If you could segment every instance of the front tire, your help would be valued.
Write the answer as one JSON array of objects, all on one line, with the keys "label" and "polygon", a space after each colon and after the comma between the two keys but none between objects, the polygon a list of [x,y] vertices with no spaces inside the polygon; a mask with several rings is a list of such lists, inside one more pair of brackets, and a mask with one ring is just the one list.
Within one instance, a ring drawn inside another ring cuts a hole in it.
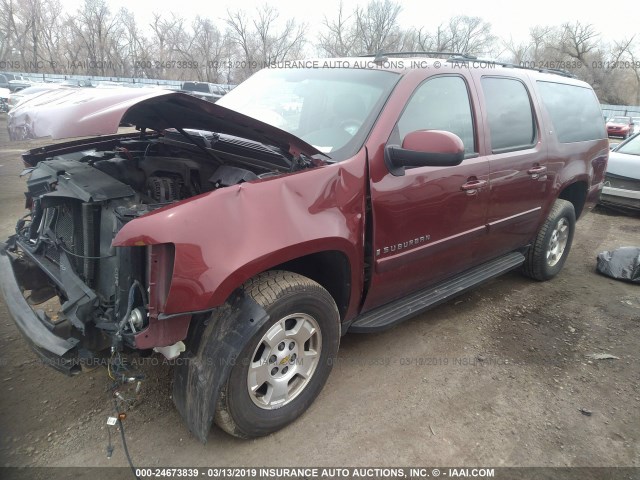
[{"label": "front tire", "polygon": [[548,216],[537,235],[534,243],[529,251],[523,267],[524,274],[536,280],[543,281],[551,279],[560,272],[568,256],[572,243],[576,223],[575,212],[572,202],[557,198]]},{"label": "front tire", "polygon": [[282,271],[273,271],[258,275],[244,285],[245,292],[264,308],[270,318],[239,354],[226,383],[221,390],[216,409],[215,421],[218,426],[229,434],[243,438],[264,436],[281,429],[302,415],[315,399],[325,384],[336,358],[340,337],[340,317],[335,302],[329,293],[315,281],[298,274]]}]

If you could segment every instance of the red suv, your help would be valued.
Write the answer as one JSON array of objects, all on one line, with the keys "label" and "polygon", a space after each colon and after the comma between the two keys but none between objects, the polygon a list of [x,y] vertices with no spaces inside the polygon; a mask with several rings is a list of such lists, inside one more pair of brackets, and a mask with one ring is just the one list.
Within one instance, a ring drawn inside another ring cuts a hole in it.
[{"label": "red suv", "polygon": [[[85,90],[51,93],[50,104],[40,97],[37,116],[29,105],[10,111],[9,128],[26,136],[79,136],[114,133],[120,124],[137,125],[139,133],[97,137],[35,149],[22,155],[31,172],[26,193],[27,213],[2,248],[0,286],[18,327],[54,368],[76,372],[81,359],[101,359],[110,366],[123,353],[156,351],[176,359],[173,399],[192,433],[205,442],[212,422],[238,437],[260,436],[278,430],[302,414],[322,389],[335,361],[341,334],[384,330],[499,274],[518,268],[535,280],[549,280],[561,270],[571,247],[576,219],[598,199],[610,149],[598,100],[588,84],[558,73],[529,70],[463,57],[441,60],[386,57],[312,61],[300,67],[264,69],[213,104],[178,92]],[[54,297],[61,305],[55,316],[31,307]]]}]

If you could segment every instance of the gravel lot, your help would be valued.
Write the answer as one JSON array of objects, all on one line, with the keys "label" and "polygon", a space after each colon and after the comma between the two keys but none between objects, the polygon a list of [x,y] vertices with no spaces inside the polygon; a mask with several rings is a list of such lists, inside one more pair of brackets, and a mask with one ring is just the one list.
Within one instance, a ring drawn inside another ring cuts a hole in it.
[{"label": "gravel lot", "polygon": [[[243,441],[232,438],[214,428],[204,446],[187,432],[171,401],[171,368],[155,355],[142,367],[146,376],[139,405],[129,411],[125,423],[130,453],[136,465],[157,466],[471,466],[640,466],[640,286],[612,280],[595,273],[595,256],[600,251],[640,243],[640,218],[594,210],[580,220],[571,253],[563,272],[551,282],[535,283],[513,272],[385,333],[366,335],[350,334],[343,338],[338,363],[321,395],[305,415],[283,431],[259,440]],[[112,459],[107,459],[107,416],[113,413],[107,372],[102,368],[71,378],[43,366],[21,336],[0,299],[0,433],[0,466],[123,466],[127,464],[117,431],[111,427],[115,448]],[[19,152],[44,142],[7,142],[4,114],[0,118],[0,236],[11,235],[16,219],[23,214],[24,182],[17,177],[22,168]],[[591,360],[589,354],[613,354],[617,359]]]}]

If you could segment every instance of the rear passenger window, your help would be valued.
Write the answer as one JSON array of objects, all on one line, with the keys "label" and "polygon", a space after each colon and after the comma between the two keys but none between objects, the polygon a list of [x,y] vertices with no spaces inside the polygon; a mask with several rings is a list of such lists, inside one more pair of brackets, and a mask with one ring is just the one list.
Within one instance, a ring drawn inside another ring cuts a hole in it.
[{"label": "rear passenger window", "polygon": [[462,139],[466,154],[471,154],[476,151],[474,137],[473,120],[467,87],[465,82],[461,77],[453,76],[434,77],[428,80],[418,87],[408,103],[397,125],[401,142],[408,133],[418,130],[442,130],[452,132]]},{"label": "rear passenger window", "polygon": [[491,148],[494,153],[530,148],[534,145],[536,137],[534,119],[530,99],[524,84],[517,80],[504,78],[484,77],[482,81],[482,86],[486,103],[488,122],[491,138]]},{"label": "rear passenger window", "polygon": [[542,81],[538,81],[537,85],[544,105],[551,118],[552,124],[559,142],[568,143],[600,139],[606,138],[604,121],[601,109],[595,93],[589,88],[572,85]]}]

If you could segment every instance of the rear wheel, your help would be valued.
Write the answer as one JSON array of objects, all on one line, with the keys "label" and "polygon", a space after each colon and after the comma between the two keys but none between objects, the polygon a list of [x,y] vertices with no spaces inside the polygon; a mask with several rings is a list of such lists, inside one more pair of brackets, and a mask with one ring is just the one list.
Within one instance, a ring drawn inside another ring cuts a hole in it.
[{"label": "rear wheel", "polygon": [[216,410],[215,422],[218,426],[232,435],[244,438],[263,436],[281,429],[304,413],[320,392],[328,377],[338,350],[340,335],[340,319],[334,300],[326,290],[317,283],[301,275],[282,271],[272,271],[260,275],[245,284],[245,290],[271,317],[239,354],[226,383],[221,390]]},{"label": "rear wheel", "polygon": [[524,272],[527,276],[540,281],[549,280],[559,273],[565,262],[570,250],[575,229],[575,211],[572,203],[561,199],[557,199],[542,227],[538,233],[535,242],[529,251],[523,267]]}]

